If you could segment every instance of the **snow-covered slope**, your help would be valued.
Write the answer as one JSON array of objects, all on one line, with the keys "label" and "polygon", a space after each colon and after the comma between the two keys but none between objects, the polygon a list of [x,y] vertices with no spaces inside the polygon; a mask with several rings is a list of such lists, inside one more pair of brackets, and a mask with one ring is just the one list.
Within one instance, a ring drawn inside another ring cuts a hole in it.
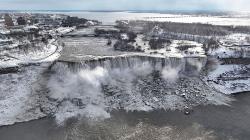
[{"label": "snow-covered slope", "polygon": [[206,78],[203,80],[207,81],[209,86],[213,87],[219,91],[226,94],[236,93],[239,92],[250,91],[250,65],[218,65],[216,69],[210,72]]},{"label": "snow-covered slope", "polygon": [[49,64],[45,64],[44,63],[42,67],[35,66],[31,66],[23,68],[20,72],[16,73],[14,73],[4,74],[0,75],[0,109],[0,125],[8,125],[13,124],[17,122],[21,122],[28,121],[40,118],[45,116],[45,114],[41,112],[41,111],[38,105],[39,105],[36,101],[34,95],[35,95],[32,90],[33,89],[35,84],[34,84],[38,79],[42,72],[47,69],[48,65]]},{"label": "snow-covered slope", "polygon": [[56,43],[55,40],[51,40],[48,45],[41,45],[41,47],[40,49],[32,48],[28,49],[28,51],[20,52],[22,51],[16,48],[16,49],[5,50],[0,52],[1,59],[0,60],[0,68],[7,68],[11,66],[17,66],[21,64],[39,63],[44,62],[49,62],[54,61],[60,57],[60,53],[62,49],[61,46]]}]

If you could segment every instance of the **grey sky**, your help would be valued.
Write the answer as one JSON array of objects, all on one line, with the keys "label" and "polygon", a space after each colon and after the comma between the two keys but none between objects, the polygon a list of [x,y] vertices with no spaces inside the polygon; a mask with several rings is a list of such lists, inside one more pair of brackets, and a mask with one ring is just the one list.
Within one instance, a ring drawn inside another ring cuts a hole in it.
[{"label": "grey sky", "polygon": [[3,10],[223,10],[244,11],[250,11],[250,0],[0,0],[0,9]]}]

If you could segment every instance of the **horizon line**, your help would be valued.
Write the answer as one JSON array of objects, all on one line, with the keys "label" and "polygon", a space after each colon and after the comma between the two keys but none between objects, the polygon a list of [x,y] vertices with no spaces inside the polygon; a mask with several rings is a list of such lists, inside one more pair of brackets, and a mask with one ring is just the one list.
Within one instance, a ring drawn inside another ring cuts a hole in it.
[{"label": "horizon line", "polygon": [[82,10],[78,9],[70,10],[64,9],[66,10],[60,9],[39,9],[41,10],[37,9],[38,10],[31,9],[23,10],[25,9],[19,10],[21,9],[0,9],[0,11],[59,11],[63,12],[72,11],[78,11],[95,12],[126,12],[124,11],[129,12],[139,11],[142,12],[250,12],[250,11],[246,11],[242,10],[244,11],[228,10],[206,10],[208,9],[204,10],[179,10],[181,9],[175,10],[171,10],[173,9],[169,10],[131,10],[127,9],[123,10],[105,10],[107,9],[101,10]]}]

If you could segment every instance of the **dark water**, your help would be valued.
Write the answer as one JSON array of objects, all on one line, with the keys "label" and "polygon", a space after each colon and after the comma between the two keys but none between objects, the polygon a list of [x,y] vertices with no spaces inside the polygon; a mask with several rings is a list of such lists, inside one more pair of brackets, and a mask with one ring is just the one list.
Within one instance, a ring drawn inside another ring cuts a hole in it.
[{"label": "dark water", "polygon": [[208,140],[212,139],[225,140],[231,139],[244,140],[249,140],[250,136],[250,92],[234,95],[236,100],[237,101],[232,102],[231,106],[202,106],[194,108],[194,111],[189,115],[185,115],[180,111],[166,111],[160,110],[152,112],[130,112],[116,111],[112,113],[112,117],[108,120],[97,122],[93,122],[82,119],[81,121],[71,120],[62,126],[58,126],[52,118],[46,118],[29,122],[21,123],[16,124],[16,125],[0,127],[0,140],[114,140],[118,139],[125,140],[155,140],[159,139],[168,140],[175,139],[184,140],[195,139]]}]

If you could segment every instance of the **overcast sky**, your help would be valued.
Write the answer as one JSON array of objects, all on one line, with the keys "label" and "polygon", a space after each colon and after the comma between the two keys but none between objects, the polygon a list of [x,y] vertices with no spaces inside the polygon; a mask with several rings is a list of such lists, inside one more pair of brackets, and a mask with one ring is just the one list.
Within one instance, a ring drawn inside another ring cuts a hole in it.
[{"label": "overcast sky", "polygon": [[250,11],[250,0],[0,0],[0,9],[3,10],[220,10],[241,11]]}]

